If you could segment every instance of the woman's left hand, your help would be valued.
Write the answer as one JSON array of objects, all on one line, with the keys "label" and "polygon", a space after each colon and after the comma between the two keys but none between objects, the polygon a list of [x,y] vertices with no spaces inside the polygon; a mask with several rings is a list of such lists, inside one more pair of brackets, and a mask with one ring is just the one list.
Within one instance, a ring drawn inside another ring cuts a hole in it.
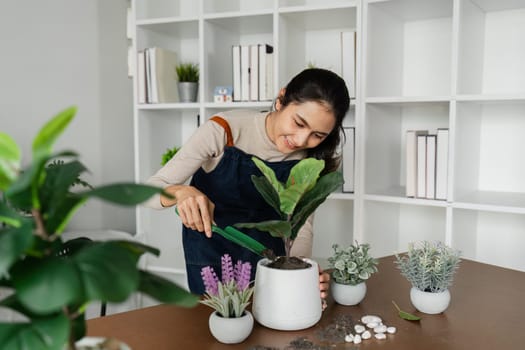
[{"label": "woman's left hand", "polygon": [[321,268],[319,268],[319,286],[321,299],[323,300],[323,311],[326,307],[326,299],[328,295],[329,288],[330,282],[330,274],[326,272],[323,272]]}]

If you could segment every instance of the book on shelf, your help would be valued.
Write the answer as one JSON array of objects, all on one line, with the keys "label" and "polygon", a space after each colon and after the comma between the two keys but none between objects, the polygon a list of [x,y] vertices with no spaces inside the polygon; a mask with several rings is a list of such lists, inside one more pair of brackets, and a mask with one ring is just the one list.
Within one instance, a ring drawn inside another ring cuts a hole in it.
[{"label": "book on shelf", "polygon": [[147,103],[147,99],[146,92],[147,94],[146,83],[146,71],[145,54],[145,50],[140,50],[137,54],[137,62],[136,66],[137,70],[137,80],[136,78],[137,86],[137,93],[138,103],[142,104]]},{"label": "book on shelf", "polygon": [[252,101],[259,101],[259,50],[258,45],[254,44],[249,46],[250,50],[250,71],[249,78],[250,80],[249,85],[250,89],[249,100]]},{"label": "book on shelf", "polygon": [[436,170],[436,134],[430,134],[426,136],[426,158],[425,162],[426,166],[426,182],[425,180],[426,188],[426,199],[435,199]]},{"label": "book on shelf", "polygon": [[342,169],[343,177],[344,181],[342,191],[347,192],[354,193],[354,180],[355,158],[355,127],[344,127],[344,131],[346,140],[342,148]]},{"label": "book on shelf", "polygon": [[449,154],[448,150],[449,136],[449,130],[446,128],[440,128],[437,130],[436,151],[436,183],[435,198],[441,200],[447,200],[448,173],[448,158]]},{"label": "book on shelf", "polygon": [[241,64],[240,49],[241,51],[240,45],[232,45],[232,57],[233,93],[233,101],[241,101]]},{"label": "book on shelf", "polygon": [[175,52],[159,47],[153,47],[148,49],[151,55],[150,66],[152,81],[152,98],[151,103],[163,103],[178,102],[179,100],[178,85],[178,79],[175,67],[177,64],[177,55]]},{"label": "book on shelf", "polygon": [[426,135],[418,135],[417,138],[416,166],[417,171],[416,180],[416,190],[415,197],[420,198],[426,198],[426,143],[427,139]]},{"label": "book on shelf", "polygon": [[274,98],[273,85],[273,46],[266,44],[258,44],[259,56],[259,73],[258,71],[259,79],[259,95],[258,100],[263,101],[271,100]]},{"label": "book on shelf", "polygon": [[416,197],[417,177],[417,136],[429,134],[427,130],[407,130],[406,133],[405,145],[406,159],[406,197]]},{"label": "book on shelf", "polygon": [[240,63],[241,71],[241,101],[250,101],[250,45],[241,45],[240,47],[241,59]]},{"label": "book on shelf", "polygon": [[340,39],[341,43],[341,74],[346,83],[350,98],[355,98],[356,70],[356,31],[345,31],[341,33]]}]

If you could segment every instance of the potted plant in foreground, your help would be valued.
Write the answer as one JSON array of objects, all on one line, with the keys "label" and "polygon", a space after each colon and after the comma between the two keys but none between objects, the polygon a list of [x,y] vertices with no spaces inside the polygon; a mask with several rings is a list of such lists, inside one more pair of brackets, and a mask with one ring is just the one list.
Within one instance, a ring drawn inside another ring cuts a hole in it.
[{"label": "potted plant in foreground", "polygon": [[412,287],[410,291],[410,300],[416,309],[427,314],[435,314],[440,313],[446,310],[449,304],[451,298],[449,288],[452,284],[454,275],[459,266],[460,258],[460,252],[447,246],[441,242],[434,242],[422,241],[415,244],[410,244],[408,252],[404,255],[400,255],[396,254],[396,263],[402,274],[411,283]]},{"label": "potted plant in foreground", "polygon": [[320,204],[324,202],[328,195],[342,185],[343,179],[341,172],[331,172],[320,176],[324,166],[324,161],[311,158],[302,159],[292,168],[286,183],[280,182],[271,168],[254,156],[253,160],[263,175],[259,176],[252,175],[252,181],[264,199],[280,216],[280,220],[273,220],[254,223],[243,223],[234,225],[238,227],[254,228],[268,232],[273,236],[283,238],[286,256],[269,259],[272,254],[266,254],[266,258],[259,261],[257,265],[254,296],[252,311],[256,320],[267,327],[283,330],[294,330],[307,328],[319,321],[322,313],[322,305],[319,293],[319,268],[316,262],[310,259],[290,256],[291,247],[300,229],[308,218]]},{"label": "potted plant in foreground", "polygon": [[25,317],[23,321],[11,323],[0,323],[0,342],[3,350],[20,350],[24,349],[55,350],[74,349],[76,341],[86,334],[85,307],[90,301],[113,302],[123,302],[134,292],[142,292],[162,302],[188,306],[196,305],[199,299],[167,280],[142,270],[138,266],[138,260],[145,253],[160,254],[158,249],[132,241],[123,240],[98,242],[85,239],[63,240],[61,234],[75,212],[87,199],[94,197],[117,204],[133,206],[144,201],[162,189],[134,183],[123,183],[73,191],[79,177],[86,169],[78,159],[78,155],[71,151],[52,153],[52,145],[74,117],[77,108],[69,108],[60,113],[44,125],[33,141],[32,150],[33,160],[26,168],[20,169],[21,159],[19,147],[9,135],[0,132],[0,187],[3,199],[0,203],[0,220],[5,226],[0,229],[0,287],[7,288],[11,293],[0,301],[0,306],[14,311]]},{"label": "potted plant in foreground", "polygon": [[246,309],[250,302],[251,297],[253,293],[253,287],[250,286],[251,266],[249,262],[243,262],[239,260],[234,267],[230,255],[224,254],[221,259],[222,280],[219,280],[215,272],[212,267],[204,267],[201,272],[206,292],[201,303],[211,307],[215,310],[210,316],[209,321],[209,327],[212,334],[220,342],[228,344],[239,343],[245,340],[252,331],[254,322],[252,314]]},{"label": "potted plant in foreground", "polygon": [[361,244],[357,243],[341,249],[337,243],[332,246],[334,253],[328,260],[331,269],[333,269],[331,273],[331,292],[333,297],[336,302],[342,305],[355,305],[359,303],[364,299],[367,290],[365,281],[369,279],[373,273],[377,272],[378,260],[370,256],[368,252],[370,248],[370,244]]},{"label": "potted plant in foreground", "polygon": [[199,76],[199,68],[197,64],[191,63],[181,63],[175,67],[177,73],[178,79],[178,86],[180,101],[183,102],[195,102],[197,99]]}]

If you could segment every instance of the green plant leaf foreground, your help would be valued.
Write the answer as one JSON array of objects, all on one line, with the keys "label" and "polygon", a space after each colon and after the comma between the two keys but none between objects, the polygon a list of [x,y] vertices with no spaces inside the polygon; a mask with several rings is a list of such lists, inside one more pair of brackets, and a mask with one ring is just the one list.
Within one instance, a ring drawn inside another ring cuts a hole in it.
[{"label": "green plant leaf foreground", "polygon": [[392,302],[394,306],[395,306],[398,311],[398,314],[400,318],[411,321],[419,321],[421,318],[417,316],[404,311],[400,309],[398,305],[393,301]]}]

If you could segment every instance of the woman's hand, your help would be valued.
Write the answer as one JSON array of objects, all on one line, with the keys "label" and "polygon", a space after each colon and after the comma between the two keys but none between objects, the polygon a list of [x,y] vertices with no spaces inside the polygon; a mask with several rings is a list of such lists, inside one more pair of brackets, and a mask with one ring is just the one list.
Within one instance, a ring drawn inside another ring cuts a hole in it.
[{"label": "woman's hand", "polygon": [[321,268],[319,266],[319,286],[321,298],[322,300],[323,310],[327,307],[326,299],[328,295],[328,294],[330,282],[330,274],[327,272],[323,272]]},{"label": "woman's hand", "polygon": [[176,204],[179,215],[183,224],[187,227],[200,232],[204,232],[207,237],[211,237],[212,233],[211,224],[212,226],[215,205],[210,201],[208,197],[196,188],[192,186],[184,185],[174,185],[166,188],[165,191],[173,196],[176,199],[170,199],[166,197],[161,197],[161,202],[163,206],[171,206]]}]

